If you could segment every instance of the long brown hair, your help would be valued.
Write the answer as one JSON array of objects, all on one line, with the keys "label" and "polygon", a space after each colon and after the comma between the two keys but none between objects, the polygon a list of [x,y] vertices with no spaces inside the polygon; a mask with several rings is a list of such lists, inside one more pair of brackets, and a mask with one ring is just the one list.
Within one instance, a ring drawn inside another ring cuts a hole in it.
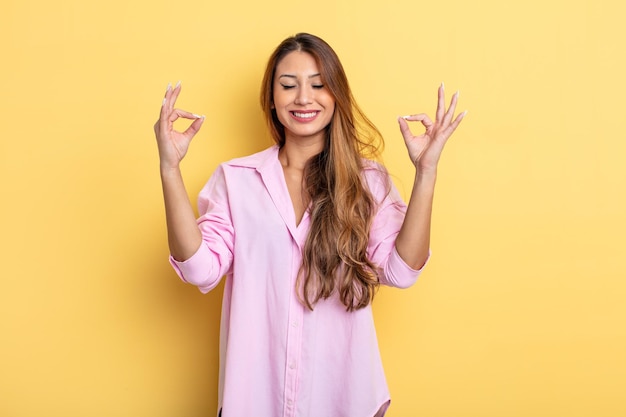
[{"label": "long brown hair", "polygon": [[327,299],[337,290],[341,302],[351,311],[365,307],[371,302],[378,287],[377,267],[368,259],[367,250],[372,219],[375,213],[375,203],[362,175],[363,158],[376,158],[383,145],[382,135],[360,109],[353,98],[344,69],[333,49],[323,40],[313,35],[300,33],[283,41],[270,56],[263,79],[261,91],[261,103],[271,135],[280,148],[285,144],[285,131],[273,108],[273,90],[275,71],[278,64],[289,53],[296,51],[308,52],[316,61],[325,86],[335,99],[335,110],[331,121],[326,130],[324,149],[308,161],[305,167],[303,185],[310,207],[311,226],[303,252],[303,260],[297,283],[302,302],[310,309],[321,299]]}]

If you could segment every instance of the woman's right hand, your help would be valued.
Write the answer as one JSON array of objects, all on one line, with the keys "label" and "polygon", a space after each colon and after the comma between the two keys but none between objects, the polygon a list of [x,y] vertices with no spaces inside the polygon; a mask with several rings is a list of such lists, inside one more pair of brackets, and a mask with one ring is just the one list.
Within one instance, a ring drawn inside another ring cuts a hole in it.
[{"label": "woman's right hand", "polygon": [[[158,146],[161,169],[177,168],[187,152],[192,139],[199,130],[205,118],[204,116],[200,116],[186,111],[174,108],[176,100],[181,90],[180,81],[172,90],[171,83],[167,88],[166,93],[161,106],[160,116],[154,126]],[[172,124],[179,118],[193,120],[190,126],[183,132],[175,131]]]}]

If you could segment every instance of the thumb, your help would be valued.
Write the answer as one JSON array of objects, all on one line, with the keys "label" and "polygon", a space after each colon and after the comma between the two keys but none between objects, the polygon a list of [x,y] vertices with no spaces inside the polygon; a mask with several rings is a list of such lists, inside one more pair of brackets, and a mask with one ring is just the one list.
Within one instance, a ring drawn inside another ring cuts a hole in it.
[{"label": "thumb", "polygon": [[408,124],[404,118],[405,117],[398,117],[398,121],[400,129],[401,132],[405,140],[406,141],[410,139],[413,136]]},{"label": "thumb", "polygon": [[192,123],[183,133],[186,136],[191,139],[200,129],[206,117],[204,115],[197,117]]}]

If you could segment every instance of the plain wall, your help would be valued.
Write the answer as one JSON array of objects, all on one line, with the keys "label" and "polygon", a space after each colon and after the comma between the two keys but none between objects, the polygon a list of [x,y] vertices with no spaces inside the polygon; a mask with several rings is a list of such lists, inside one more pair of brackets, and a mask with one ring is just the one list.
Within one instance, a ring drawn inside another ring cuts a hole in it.
[{"label": "plain wall", "polygon": [[445,80],[448,96],[460,89],[460,109],[469,113],[443,154],[434,210],[432,261],[416,285],[407,291],[382,288],[373,305],[392,399],[389,417],[625,416],[626,350],[625,182],[626,130],[624,124],[626,11],[622,1],[378,1],[256,2],[78,1],[4,1],[0,18],[1,65],[0,222],[2,264],[0,302],[0,415],[8,417],[72,416],[185,417],[213,416],[216,409],[218,329],[222,286],[205,296],[179,280],[169,266],[156,146],[152,130],[167,83],[183,80],[179,107],[208,116],[182,167],[192,201],[219,162],[261,150],[270,144],[257,101],[265,61],[281,39],[303,30],[325,38],[341,56],[357,100],[386,137],[385,161],[405,198],[410,191],[413,173],[395,118],[408,113],[434,112],[437,86]]}]

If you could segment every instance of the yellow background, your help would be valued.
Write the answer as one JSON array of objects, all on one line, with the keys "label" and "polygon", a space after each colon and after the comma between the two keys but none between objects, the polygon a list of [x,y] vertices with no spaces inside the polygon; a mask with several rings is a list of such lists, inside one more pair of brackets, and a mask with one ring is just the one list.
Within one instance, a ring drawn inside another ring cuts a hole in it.
[{"label": "yellow background", "polygon": [[441,163],[434,217],[433,260],[416,286],[406,291],[382,288],[375,302],[376,325],[393,400],[388,416],[626,416],[626,269],[624,257],[626,231],[624,98],[626,91],[624,3],[616,0],[524,1],[359,1],[273,2],[74,0],[56,2],[4,0],[0,17],[1,64],[0,223],[2,262],[0,300],[0,415],[9,417],[72,416],[195,417],[214,415],[216,405],[218,328],[221,288],[205,296],[179,281],[169,266],[153,127],[167,82],[184,82],[179,106],[208,117],[183,166],[192,200],[219,162],[265,148],[269,143],[256,98],[265,62],[278,41],[301,30],[326,38],[342,58],[358,101],[387,138],[384,160],[407,197],[413,173],[397,128],[396,115],[434,110],[437,85],[444,80],[449,94],[460,88],[460,106],[469,114],[448,146]]}]

